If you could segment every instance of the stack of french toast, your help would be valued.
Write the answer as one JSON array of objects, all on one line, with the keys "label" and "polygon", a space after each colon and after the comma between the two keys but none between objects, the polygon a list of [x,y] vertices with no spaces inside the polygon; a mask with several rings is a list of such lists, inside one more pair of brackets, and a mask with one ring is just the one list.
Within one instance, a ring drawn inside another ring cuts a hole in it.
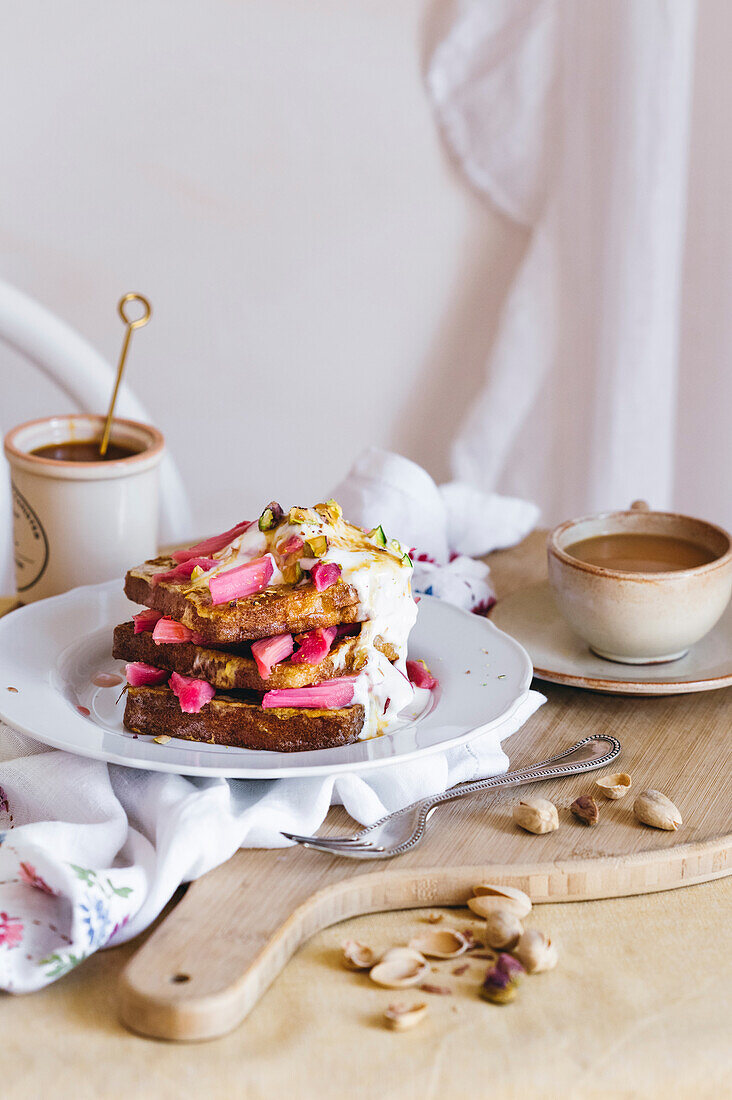
[{"label": "stack of french toast", "polygon": [[407,639],[418,612],[411,590],[412,561],[398,541],[387,539],[381,526],[367,532],[345,521],[338,503],[332,500],[311,508],[284,509],[271,501],[257,521],[246,522],[184,550],[146,562],[126,573],[125,594],[143,609],[115,629],[113,655],[128,663],[124,727],[138,734],[177,737],[243,748],[289,752],[337,746],[387,731],[400,711],[413,700],[414,686],[429,687],[434,683],[423,665],[407,661]]}]

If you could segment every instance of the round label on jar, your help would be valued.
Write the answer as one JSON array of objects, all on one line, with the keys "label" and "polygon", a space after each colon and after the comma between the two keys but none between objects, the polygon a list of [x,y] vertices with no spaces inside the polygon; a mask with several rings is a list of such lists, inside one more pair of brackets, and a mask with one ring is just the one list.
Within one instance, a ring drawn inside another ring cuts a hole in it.
[{"label": "round label on jar", "polygon": [[29,503],[13,483],[12,487],[14,532],[14,553],[16,573],[16,585],[18,592],[26,591],[40,579],[47,567],[49,556],[48,540],[41,521]]}]

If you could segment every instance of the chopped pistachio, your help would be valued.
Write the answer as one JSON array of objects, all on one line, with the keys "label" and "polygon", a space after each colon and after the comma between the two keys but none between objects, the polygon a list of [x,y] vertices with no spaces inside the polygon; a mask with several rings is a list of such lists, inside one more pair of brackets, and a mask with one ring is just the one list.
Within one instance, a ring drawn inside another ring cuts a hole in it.
[{"label": "chopped pistachio", "polygon": [[340,505],[332,498],[327,501],[316,505],[315,509],[318,514],[332,522],[334,522],[341,518],[343,514]]},{"label": "chopped pistachio", "polygon": [[305,542],[305,547],[308,552],[308,557],[318,558],[322,557],[327,553],[328,547],[328,538],[324,535],[315,536]]},{"label": "chopped pistachio", "polygon": [[297,584],[302,578],[304,574],[300,563],[296,560],[292,565],[285,569],[283,575],[286,583],[292,585]]},{"label": "chopped pistachio", "polygon": [[380,525],[368,532],[368,537],[377,542],[380,546],[385,547],[387,543],[387,540],[382,526]]},{"label": "chopped pistachio", "polygon": [[273,528],[283,519],[283,511],[280,505],[273,500],[264,510],[261,515],[258,522],[259,530],[263,532]]}]

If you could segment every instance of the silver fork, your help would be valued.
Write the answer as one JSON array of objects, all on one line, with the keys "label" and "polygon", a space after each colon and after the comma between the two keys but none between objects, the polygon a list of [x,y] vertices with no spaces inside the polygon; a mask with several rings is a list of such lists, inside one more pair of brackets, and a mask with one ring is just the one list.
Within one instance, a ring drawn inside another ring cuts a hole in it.
[{"label": "silver fork", "polygon": [[558,755],[529,767],[495,777],[459,784],[439,794],[425,798],[391,814],[350,836],[329,837],[305,836],[283,832],[283,836],[306,847],[357,859],[386,859],[403,853],[416,846],[425,835],[427,822],[438,805],[483,790],[527,784],[547,779],[575,775],[607,765],[617,758],[621,750],[621,743],[609,734],[599,734],[584,739]]}]

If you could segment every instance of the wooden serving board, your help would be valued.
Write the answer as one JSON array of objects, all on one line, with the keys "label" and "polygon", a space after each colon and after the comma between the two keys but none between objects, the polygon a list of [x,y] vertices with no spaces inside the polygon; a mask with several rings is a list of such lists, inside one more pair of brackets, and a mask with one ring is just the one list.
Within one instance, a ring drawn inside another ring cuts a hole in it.
[{"label": "wooden serving board", "polygon": [[[523,789],[480,793],[437,809],[422,845],[390,862],[359,863],[299,848],[243,851],[190,886],[184,897],[132,959],[121,979],[120,1006],[122,1022],[141,1035],[178,1040],[209,1039],[225,1033],[242,1021],[300,944],[323,927],[365,912],[442,905],[464,905],[475,882],[490,881],[519,886],[537,902],[582,900],[656,891],[704,881],[732,873],[732,798],[729,791],[732,757],[730,689],[677,697],[621,698],[547,684],[536,684],[549,700],[507,744],[512,769],[551,756],[591,733],[608,731],[620,739],[624,753],[611,769],[630,772],[634,790],[623,800],[601,803],[601,824],[591,829],[574,819],[567,808],[578,794],[592,792],[597,773],[534,785],[533,793],[550,798],[560,807],[560,829],[544,836],[531,836],[514,826],[510,811]],[[517,550],[491,556],[498,596],[542,578],[543,537],[536,533]],[[640,825],[632,814],[633,794],[649,787],[664,790],[680,808],[685,824],[676,832],[663,832]],[[330,813],[325,833],[352,832],[353,824],[340,808]]]}]

